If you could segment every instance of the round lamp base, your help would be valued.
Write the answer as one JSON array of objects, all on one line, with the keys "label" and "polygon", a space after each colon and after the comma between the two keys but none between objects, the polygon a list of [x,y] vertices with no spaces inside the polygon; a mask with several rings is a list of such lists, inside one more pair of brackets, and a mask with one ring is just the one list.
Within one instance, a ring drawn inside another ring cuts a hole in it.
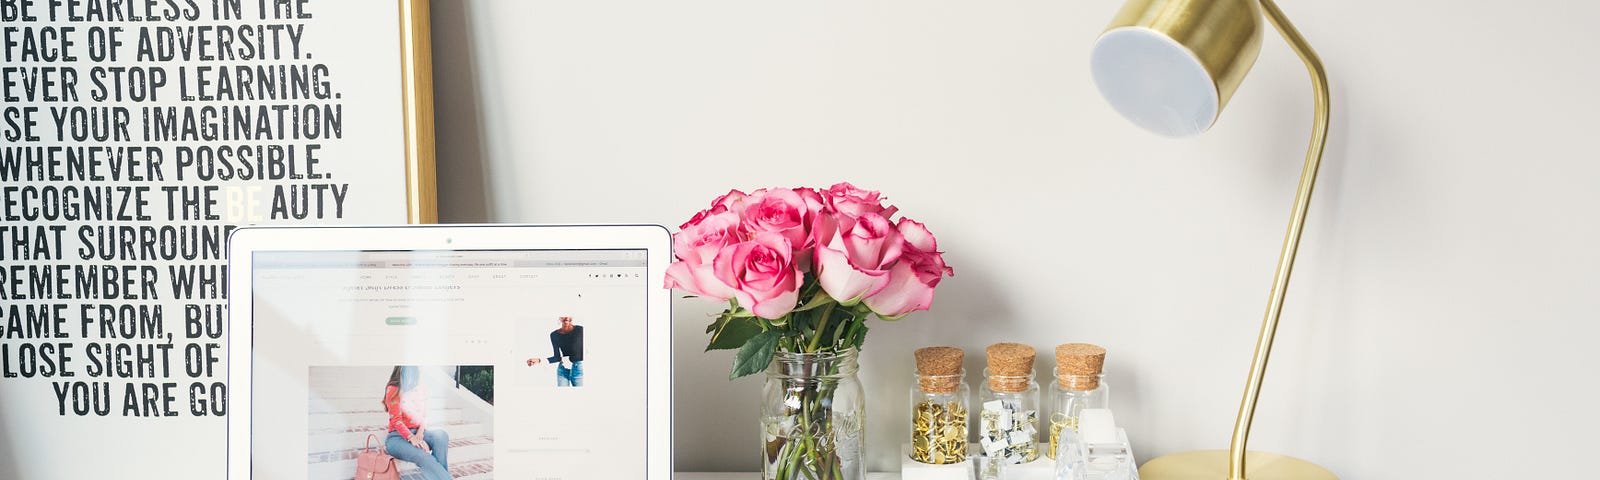
[{"label": "round lamp base", "polygon": [[[1207,450],[1185,452],[1163,456],[1150,460],[1139,468],[1140,480],[1228,480],[1229,450]],[[1246,480],[1339,480],[1333,473],[1313,463],[1292,457],[1262,452],[1246,451]]]}]

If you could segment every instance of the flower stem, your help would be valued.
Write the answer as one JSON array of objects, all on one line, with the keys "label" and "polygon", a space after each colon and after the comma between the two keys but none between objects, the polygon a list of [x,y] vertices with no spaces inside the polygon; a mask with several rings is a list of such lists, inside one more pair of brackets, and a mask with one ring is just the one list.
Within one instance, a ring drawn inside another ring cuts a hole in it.
[{"label": "flower stem", "polygon": [[807,350],[813,353],[817,352],[821,339],[824,335],[829,319],[836,305],[835,303],[829,303],[823,307],[822,316],[817,329]]}]

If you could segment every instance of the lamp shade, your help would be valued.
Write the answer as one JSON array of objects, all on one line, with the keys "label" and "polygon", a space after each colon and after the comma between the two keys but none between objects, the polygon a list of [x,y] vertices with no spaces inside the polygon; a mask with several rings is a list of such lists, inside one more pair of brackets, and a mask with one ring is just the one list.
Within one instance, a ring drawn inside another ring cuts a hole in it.
[{"label": "lamp shade", "polygon": [[1181,137],[1199,134],[1211,127],[1258,56],[1262,35],[1261,14],[1256,0],[1128,0],[1095,44],[1091,56],[1091,69],[1094,80],[1103,97],[1121,114],[1140,127],[1165,136]]}]

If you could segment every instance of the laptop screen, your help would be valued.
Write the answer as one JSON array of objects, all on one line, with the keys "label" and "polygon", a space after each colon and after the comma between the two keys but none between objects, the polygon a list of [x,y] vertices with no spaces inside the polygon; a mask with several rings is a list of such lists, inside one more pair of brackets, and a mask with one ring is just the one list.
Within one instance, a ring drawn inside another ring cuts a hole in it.
[{"label": "laptop screen", "polygon": [[456,250],[448,251],[366,251],[254,252],[253,260],[252,472],[256,479],[352,479],[364,452],[387,451],[404,478],[645,478],[645,437],[619,433],[644,431],[646,383],[646,259],[644,250]]}]

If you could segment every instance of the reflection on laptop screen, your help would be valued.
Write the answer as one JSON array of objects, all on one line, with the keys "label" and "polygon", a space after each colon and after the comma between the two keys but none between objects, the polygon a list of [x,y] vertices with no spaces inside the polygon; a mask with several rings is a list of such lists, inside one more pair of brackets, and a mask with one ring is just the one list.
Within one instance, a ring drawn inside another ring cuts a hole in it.
[{"label": "reflection on laptop screen", "polygon": [[351,479],[369,440],[374,453],[383,445],[405,479],[645,478],[645,437],[618,432],[644,432],[646,383],[646,271],[644,250],[257,252],[253,258],[253,477],[268,479]]}]

